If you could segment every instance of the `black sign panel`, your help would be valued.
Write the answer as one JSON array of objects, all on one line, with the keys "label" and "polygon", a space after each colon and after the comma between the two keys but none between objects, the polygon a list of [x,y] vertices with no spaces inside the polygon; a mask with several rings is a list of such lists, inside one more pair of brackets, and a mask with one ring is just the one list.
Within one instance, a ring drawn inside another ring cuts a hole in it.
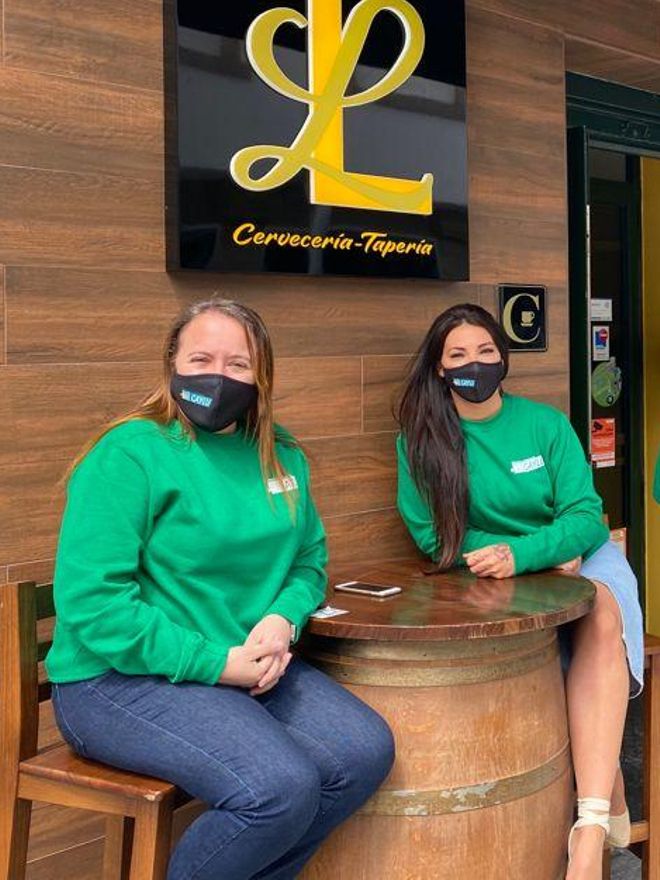
[{"label": "black sign panel", "polygon": [[281,0],[218,0],[175,0],[167,47],[170,96],[168,103],[168,267],[234,271],[468,279],[468,251],[464,0]]},{"label": "black sign panel", "polygon": [[545,286],[521,285],[500,285],[499,290],[500,321],[508,339],[510,349],[516,351],[547,351],[546,294]]}]

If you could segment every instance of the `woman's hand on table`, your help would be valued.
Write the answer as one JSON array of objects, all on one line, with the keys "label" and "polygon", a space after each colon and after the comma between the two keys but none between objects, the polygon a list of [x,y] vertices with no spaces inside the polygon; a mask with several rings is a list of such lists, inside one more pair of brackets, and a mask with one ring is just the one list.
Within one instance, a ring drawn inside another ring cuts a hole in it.
[{"label": "woman's hand on table", "polygon": [[463,555],[466,563],[471,572],[478,577],[507,578],[514,576],[515,568],[513,554],[508,544],[494,544]]},{"label": "woman's hand on table", "polygon": [[281,615],[273,614],[266,616],[254,626],[245,642],[245,646],[256,646],[266,644],[275,646],[272,656],[272,663],[250,691],[251,695],[256,696],[266,692],[276,685],[285,672],[292,656],[289,650],[292,632],[291,623]]}]

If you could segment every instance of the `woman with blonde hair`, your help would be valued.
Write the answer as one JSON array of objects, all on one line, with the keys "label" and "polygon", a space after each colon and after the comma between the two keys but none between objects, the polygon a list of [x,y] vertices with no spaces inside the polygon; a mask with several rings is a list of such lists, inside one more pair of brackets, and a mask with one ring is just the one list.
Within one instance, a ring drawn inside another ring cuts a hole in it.
[{"label": "woman with blonde hair", "polygon": [[174,323],[165,342],[163,379],[139,407],[112,423],[86,449],[72,467],[56,562],[55,585],[57,624],[47,666],[53,685],[53,705],[62,735],[79,754],[122,768],[167,779],[210,806],[187,830],[171,855],[167,880],[281,880],[295,876],[329,832],[369,798],[388,772],[393,759],[392,735],[382,718],[344,689],[290,653],[290,644],[325,595],[326,538],[311,496],[307,463],[296,441],[272,421],[273,362],[271,344],[264,324],[254,311],[233,301],[212,299],[187,308]]}]

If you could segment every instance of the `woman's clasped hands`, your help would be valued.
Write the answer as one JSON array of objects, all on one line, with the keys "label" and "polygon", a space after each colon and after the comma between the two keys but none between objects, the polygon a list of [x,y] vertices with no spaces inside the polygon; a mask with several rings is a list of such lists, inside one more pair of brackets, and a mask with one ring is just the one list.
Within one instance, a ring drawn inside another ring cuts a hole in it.
[{"label": "woman's clasped hands", "polygon": [[258,696],[273,688],[284,674],[292,657],[289,647],[291,639],[291,625],[287,619],[278,614],[271,614],[266,616],[253,627],[243,645],[234,647],[229,650],[225,668],[219,680],[220,683],[250,689],[251,696]]}]

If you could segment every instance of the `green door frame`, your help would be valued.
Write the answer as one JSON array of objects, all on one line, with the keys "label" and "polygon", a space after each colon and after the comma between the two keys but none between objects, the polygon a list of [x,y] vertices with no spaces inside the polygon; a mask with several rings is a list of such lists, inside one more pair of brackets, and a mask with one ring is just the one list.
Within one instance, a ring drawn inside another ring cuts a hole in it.
[{"label": "green door frame", "polygon": [[[588,305],[589,289],[589,214],[590,192],[588,157],[588,147],[599,147],[635,156],[652,156],[660,158],[660,97],[648,92],[575,74],[568,73],[566,79],[568,139],[569,225],[569,281],[571,364],[571,398],[572,420],[585,449],[589,449],[590,346]],[[642,477],[644,456],[642,422],[633,416],[643,411],[642,336],[642,305],[640,297],[631,297],[631,319],[626,331],[626,344],[631,352],[637,352],[639,369],[632,369],[627,379],[630,391],[627,423],[631,461],[628,467],[631,525],[629,555],[638,576],[642,601],[644,596],[644,486]],[[628,159],[628,175],[632,181],[626,210],[631,257],[626,268],[626,280],[629,291],[641,290],[641,244],[639,175],[634,173],[634,163]]]}]

